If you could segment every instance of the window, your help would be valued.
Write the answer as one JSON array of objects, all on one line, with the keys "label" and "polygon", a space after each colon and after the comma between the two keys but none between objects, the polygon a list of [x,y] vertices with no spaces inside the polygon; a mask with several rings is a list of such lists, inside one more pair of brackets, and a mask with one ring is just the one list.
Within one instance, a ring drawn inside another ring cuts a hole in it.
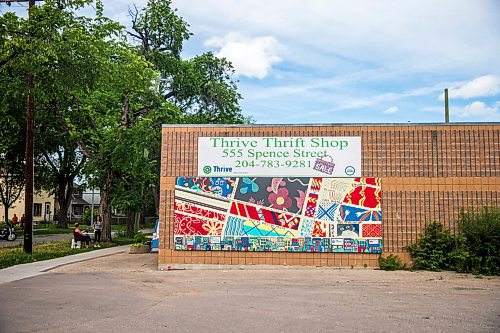
[{"label": "window", "polygon": [[34,212],[34,216],[41,216],[42,212],[42,204],[40,203],[34,203],[34,207],[33,212]]},{"label": "window", "polygon": [[83,206],[81,205],[74,205],[73,207],[72,205],[73,211],[73,215],[76,216],[81,216],[83,212]]}]

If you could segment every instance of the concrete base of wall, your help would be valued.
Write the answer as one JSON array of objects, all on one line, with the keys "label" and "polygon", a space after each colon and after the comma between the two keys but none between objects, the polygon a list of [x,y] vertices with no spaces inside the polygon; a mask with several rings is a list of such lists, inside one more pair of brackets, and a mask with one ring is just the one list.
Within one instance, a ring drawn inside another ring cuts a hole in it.
[{"label": "concrete base of wall", "polygon": [[[166,270],[171,269],[198,269],[192,267],[207,267],[202,269],[224,269],[218,267],[235,267],[231,269],[239,269],[257,265],[260,267],[289,267],[302,266],[325,267],[350,268],[378,268],[378,254],[349,253],[300,253],[278,252],[235,252],[213,251],[178,251],[166,249],[160,249],[158,257],[158,267]],[[383,253],[381,257],[386,257],[392,254],[397,255],[408,268],[411,264],[411,258],[408,253]]]},{"label": "concrete base of wall", "polygon": [[346,267],[320,266],[302,266],[272,265],[222,265],[200,264],[159,264],[158,270],[162,271],[181,270],[286,270],[309,269],[317,269],[321,268],[334,269],[340,270],[341,269],[377,269],[377,267],[352,267],[354,268]]}]

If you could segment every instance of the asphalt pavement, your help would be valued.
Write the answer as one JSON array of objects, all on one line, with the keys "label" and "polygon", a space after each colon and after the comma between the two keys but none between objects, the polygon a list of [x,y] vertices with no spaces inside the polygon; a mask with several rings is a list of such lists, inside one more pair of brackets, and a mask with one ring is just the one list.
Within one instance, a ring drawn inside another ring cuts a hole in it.
[{"label": "asphalt pavement", "polygon": [[[500,332],[500,277],[478,277],[450,272],[414,272],[404,271],[388,272],[370,269],[342,269],[307,267],[285,267],[242,269],[232,266],[222,266],[212,270],[188,270],[158,271],[156,254],[132,255],[121,249],[116,253],[94,258],[86,258],[73,263],[52,263],[53,269],[37,268],[34,275],[0,284],[0,332],[118,332],[329,332]],[[92,255],[105,254],[106,249],[87,253]],[[5,275],[5,270],[0,270],[0,276]]]},{"label": "asphalt pavement", "polygon": [[[68,240],[72,238],[74,234],[70,233],[66,233],[68,234],[60,234],[38,235],[34,235],[33,238],[33,243],[36,244],[44,243],[63,240]],[[12,241],[0,240],[0,247],[10,247],[17,246],[23,244],[23,239],[22,237],[18,237],[15,241]]]}]

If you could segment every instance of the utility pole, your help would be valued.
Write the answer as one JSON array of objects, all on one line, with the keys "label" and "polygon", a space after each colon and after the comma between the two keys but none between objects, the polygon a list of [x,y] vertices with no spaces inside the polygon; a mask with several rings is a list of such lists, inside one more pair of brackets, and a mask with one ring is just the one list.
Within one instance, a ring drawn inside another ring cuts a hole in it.
[{"label": "utility pole", "polygon": [[[24,246],[24,252],[31,254],[33,251],[33,205],[34,167],[33,163],[34,159],[34,114],[35,110],[34,105],[34,83],[33,74],[28,74],[27,79],[27,87],[28,95],[27,99],[26,150],[25,163],[26,161],[25,172],[25,214],[24,237],[23,248]],[[35,0],[0,0],[0,3],[5,3],[9,5],[16,2],[29,2],[28,19],[30,18],[30,11],[35,4]]]},{"label": "utility pole", "polygon": [[448,94],[448,88],[446,88],[445,90],[444,88],[445,104],[445,123],[449,123],[449,111]]}]

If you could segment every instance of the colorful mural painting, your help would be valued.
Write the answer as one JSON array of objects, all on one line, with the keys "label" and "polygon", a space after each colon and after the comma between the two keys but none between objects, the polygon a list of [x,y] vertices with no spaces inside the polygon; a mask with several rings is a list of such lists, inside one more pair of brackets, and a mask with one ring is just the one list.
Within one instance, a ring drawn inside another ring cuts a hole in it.
[{"label": "colorful mural painting", "polygon": [[227,251],[276,251],[299,252],[341,252],[380,253],[382,248],[382,230],[381,189],[380,178],[247,178],[199,177],[191,178],[179,177],[176,182],[175,201],[174,242],[176,250]]}]

